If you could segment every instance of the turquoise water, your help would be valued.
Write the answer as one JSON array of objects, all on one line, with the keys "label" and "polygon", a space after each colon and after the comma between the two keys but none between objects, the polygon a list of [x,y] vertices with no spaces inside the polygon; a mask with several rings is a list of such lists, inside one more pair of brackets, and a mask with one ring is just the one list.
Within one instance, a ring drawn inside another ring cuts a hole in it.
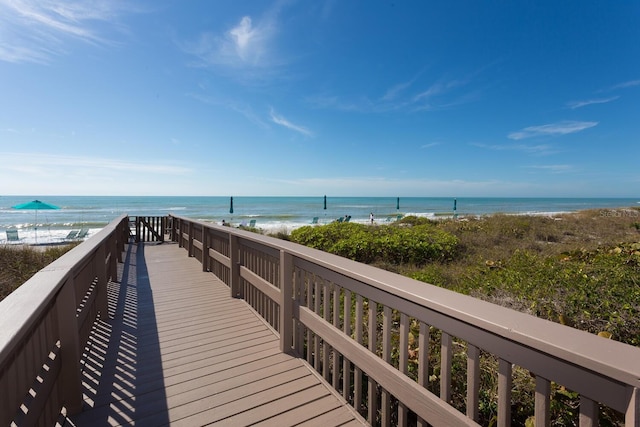
[{"label": "turquoise water", "polygon": [[[0,244],[6,239],[5,229],[12,227],[18,228],[24,243],[34,243],[37,234],[38,243],[56,242],[63,238],[70,229],[88,228],[95,232],[121,214],[140,215],[164,215],[171,213],[200,220],[218,222],[225,220],[234,224],[256,220],[256,226],[270,231],[285,229],[289,230],[310,223],[315,216],[322,224],[346,215],[351,215],[354,222],[368,222],[370,213],[374,213],[375,222],[383,223],[399,214],[432,217],[453,213],[454,203],[458,215],[479,215],[499,213],[525,214],[549,214],[595,208],[610,208],[640,206],[640,198],[450,198],[404,197],[398,199],[394,197],[328,197],[325,210],[323,195],[315,197],[233,197],[234,213],[230,213],[230,197],[170,197],[66,196],[0,196]],[[35,199],[58,206],[58,210],[26,211],[13,209],[12,206]]]}]

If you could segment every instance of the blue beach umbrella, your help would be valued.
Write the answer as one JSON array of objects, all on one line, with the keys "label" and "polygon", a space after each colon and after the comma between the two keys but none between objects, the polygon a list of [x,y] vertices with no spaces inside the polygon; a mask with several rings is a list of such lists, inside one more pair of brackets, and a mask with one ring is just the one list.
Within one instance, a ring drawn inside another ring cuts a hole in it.
[{"label": "blue beach umbrella", "polygon": [[327,198],[325,194],[324,196],[324,210],[328,209],[327,208]]},{"label": "blue beach umbrella", "polygon": [[229,213],[232,214],[234,213],[233,206],[233,197],[231,197],[230,200],[230,208]]},{"label": "blue beach umbrella", "polygon": [[13,209],[24,210],[35,210],[35,220],[34,224],[35,234],[35,241],[37,244],[37,214],[38,210],[55,210],[60,209],[59,207],[54,205],[50,204],[37,200],[33,200],[33,201],[25,203],[20,204],[13,206]]},{"label": "blue beach umbrella", "polygon": [[399,210],[400,206],[400,199],[401,198],[397,197],[396,209]]}]

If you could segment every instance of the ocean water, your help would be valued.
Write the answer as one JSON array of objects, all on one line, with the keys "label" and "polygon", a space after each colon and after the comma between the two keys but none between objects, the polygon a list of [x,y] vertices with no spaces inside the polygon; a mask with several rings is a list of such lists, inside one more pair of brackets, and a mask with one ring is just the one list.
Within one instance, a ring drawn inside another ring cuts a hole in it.
[{"label": "ocean water", "polygon": [[[123,213],[131,215],[166,215],[170,213],[200,220],[220,223],[223,219],[235,226],[256,219],[256,227],[269,231],[288,231],[311,223],[315,216],[320,224],[329,222],[346,215],[351,215],[351,222],[367,223],[372,212],[376,223],[384,223],[394,219],[399,214],[435,218],[451,214],[455,212],[458,216],[483,215],[498,213],[521,214],[551,214],[598,208],[640,207],[640,198],[464,198],[392,197],[335,197],[327,196],[325,208],[323,195],[315,197],[233,197],[233,213],[230,213],[230,197],[186,197],[52,196],[39,197],[27,196],[0,196],[0,244],[7,243],[5,229],[17,227],[21,244],[49,244],[63,241],[71,229],[88,228],[90,236]],[[12,207],[35,199],[58,206],[57,210],[17,210]]]}]

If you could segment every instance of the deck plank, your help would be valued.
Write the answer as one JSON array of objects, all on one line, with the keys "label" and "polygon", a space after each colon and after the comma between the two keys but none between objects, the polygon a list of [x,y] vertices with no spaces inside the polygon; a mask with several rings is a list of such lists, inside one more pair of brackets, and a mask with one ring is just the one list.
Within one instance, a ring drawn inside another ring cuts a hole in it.
[{"label": "deck plank", "polygon": [[203,272],[197,260],[188,257],[185,249],[171,243],[127,246],[124,264],[120,266],[120,283],[109,283],[110,322],[97,322],[83,359],[84,412],[69,418],[75,425],[144,426],[250,425],[254,424],[279,426],[321,423],[323,427],[367,424],[303,361],[280,352],[278,337],[243,301],[231,298],[229,288],[210,273]]}]

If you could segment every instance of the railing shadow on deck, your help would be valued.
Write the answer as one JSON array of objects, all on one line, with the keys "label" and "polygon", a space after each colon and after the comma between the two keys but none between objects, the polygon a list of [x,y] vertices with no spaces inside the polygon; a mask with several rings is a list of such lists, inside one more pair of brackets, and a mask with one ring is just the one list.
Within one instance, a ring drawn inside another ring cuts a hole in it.
[{"label": "railing shadow on deck", "polygon": [[83,383],[85,391],[85,410],[91,408],[90,414],[85,411],[69,418],[76,426],[87,425],[84,421],[85,416],[89,416],[92,422],[101,421],[101,425],[131,425],[141,418],[153,415],[154,421],[161,425],[169,423],[157,325],[151,289],[144,254],[145,245],[129,244],[121,269],[121,279],[119,283],[111,282],[109,288],[109,309],[110,323],[99,321],[92,332],[90,342],[83,356]]}]

